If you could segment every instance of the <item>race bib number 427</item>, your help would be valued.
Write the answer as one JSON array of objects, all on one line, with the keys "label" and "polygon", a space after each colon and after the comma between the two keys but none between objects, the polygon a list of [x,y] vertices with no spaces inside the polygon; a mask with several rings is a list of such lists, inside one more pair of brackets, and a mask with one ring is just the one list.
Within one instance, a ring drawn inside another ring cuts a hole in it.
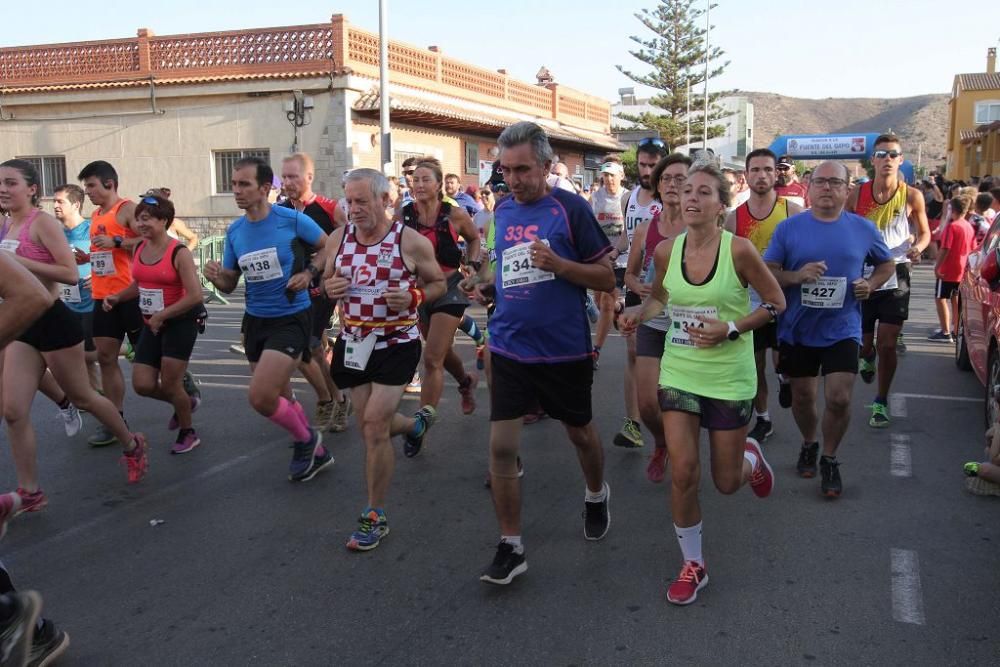
[{"label": "race bib number 427", "polygon": [[247,253],[239,258],[238,263],[246,281],[251,282],[262,282],[281,278],[283,273],[276,248],[272,247]]},{"label": "race bib number 427", "polygon": [[801,284],[801,304],[805,307],[824,309],[842,308],[846,293],[847,281],[846,277],[833,277],[821,276],[814,282]]}]

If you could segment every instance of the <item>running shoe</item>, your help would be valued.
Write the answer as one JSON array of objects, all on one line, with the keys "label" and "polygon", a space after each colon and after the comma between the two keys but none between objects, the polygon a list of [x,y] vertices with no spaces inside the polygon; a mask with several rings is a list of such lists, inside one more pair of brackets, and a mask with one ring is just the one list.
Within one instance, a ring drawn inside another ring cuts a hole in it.
[{"label": "running shoe", "polygon": [[128,484],[134,484],[142,480],[148,470],[148,447],[145,438],[142,434],[136,433],[133,436],[135,447],[130,451],[124,452],[120,461],[126,465]]},{"label": "running shoe", "polygon": [[797,470],[800,477],[807,478],[812,478],[816,476],[817,472],[817,462],[819,446],[817,441],[812,443],[803,443],[801,447],[797,465]]},{"label": "running shoe", "polygon": [[317,402],[316,407],[315,414],[313,422],[319,430],[324,431],[329,430],[334,412],[335,401],[332,400],[328,402]]},{"label": "running shoe", "polygon": [[779,385],[778,400],[780,407],[787,409],[791,407],[792,403],[792,391],[791,382],[787,380],[783,381],[779,380]]},{"label": "running shoe", "polygon": [[413,432],[406,434],[404,441],[404,456],[411,458],[417,455],[420,451],[427,432],[437,419],[437,413],[433,406],[428,405],[423,407],[414,414],[415,423]]},{"label": "running shoe", "polygon": [[757,417],[755,427],[749,432],[748,437],[759,443],[762,443],[774,433],[773,422],[762,417]]},{"label": "running shoe", "polygon": [[475,392],[478,385],[479,378],[477,373],[468,373],[464,385],[460,384],[457,389],[461,395],[461,404],[463,415],[470,415],[474,413],[476,408],[476,401]]},{"label": "running shoe", "polygon": [[941,331],[936,332],[927,336],[927,340],[932,342],[941,343],[954,344],[954,338],[948,333]]},{"label": "running shoe", "polygon": [[476,368],[480,371],[484,370],[485,366],[485,358],[484,358],[486,347],[485,339],[482,344],[476,346]]},{"label": "running shoe", "polygon": [[830,498],[836,498],[840,496],[842,492],[842,483],[839,468],[839,462],[834,458],[823,456],[820,458],[821,482],[821,492],[823,496]]},{"label": "running shoe", "polygon": [[587,294],[585,307],[588,318],[591,324],[595,324],[599,321],[600,312],[592,294],[588,292]]},{"label": "running shoe", "polygon": [[697,598],[697,593],[708,584],[709,579],[704,565],[698,563],[694,561],[685,562],[679,575],[668,587],[666,597],[668,602],[678,605],[685,605],[693,603]]},{"label": "running shoe", "polygon": [[246,354],[245,346],[241,343],[237,343],[229,346],[229,351],[235,354],[241,355],[245,356]]},{"label": "running shoe", "polygon": [[22,502],[21,497],[17,492],[10,492],[0,495],[0,540],[5,535],[7,528],[7,523],[20,512]]},{"label": "running shoe", "polygon": [[134,362],[135,356],[135,350],[130,340],[126,337],[121,347],[120,351],[120,355],[125,357],[130,363]]},{"label": "running shoe", "polygon": [[653,454],[650,457],[646,472],[648,480],[653,483],[660,483],[664,480],[666,467],[668,456],[668,451],[666,447],[656,447]]},{"label": "running shoe", "polygon": [[[523,478],[524,474],[524,470],[521,458],[519,456],[516,458],[517,470],[517,478]],[[491,474],[488,472],[485,479],[484,487],[490,490],[491,486]]]},{"label": "running shoe", "polygon": [[42,627],[36,627],[26,667],[45,667],[52,664],[57,658],[63,654],[70,644],[70,639],[67,633],[56,628],[55,624],[50,619],[42,619]]},{"label": "running shoe", "polygon": [[753,493],[760,498],[764,498],[770,495],[773,490],[775,484],[773,472],[770,466],[765,459],[759,443],[751,438],[747,438],[745,445],[745,451],[755,454],[757,459],[757,463],[752,470],[749,480]]},{"label": "running shoe", "polygon": [[1000,484],[985,479],[980,477],[971,477],[966,479],[966,490],[974,495],[989,496],[1000,496]]},{"label": "running shoe", "polygon": [[904,340],[904,336],[902,332],[897,335],[896,342],[896,348],[897,354],[901,356],[906,354],[907,350],[907,347]]},{"label": "running shoe", "polygon": [[103,447],[112,445],[117,443],[117,439],[107,426],[103,424],[98,424],[97,430],[93,435],[88,438],[88,444],[93,447]]},{"label": "running shoe", "polygon": [[870,359],[866,359],[863,357],[859,357],[859,374],[864,383],[871,384],[874,379],[876,372],[875,358],[873,355]]},{"label": "running shoe", "polygon": [[963,470],[964,474],[968,477],[974,477],[978,476],[979,469],[980,463],[976,462],[968,462],[963,465]]},{"label": "running shoe", "polygon": [[600,365],[599,361],[600,357],[600,348],[595,346],[592,352],[593,366],[593,370],[595,371],[599,370]]},{"label": "running shoe", "polygon": [[880,402],[876,401],[872,403],[872,414],[868,424],[874,428],[884,428],[890,426],[890,419],[886,405]]},{"label": "running shoe", "polygon": [[524,552],[516,553],[513,546],[502,540],[498,545],[496,554],[491,564],[485,569],[480,578],[482,582],[498,585],[509,585],[514,578],[526,572],[527,566]]},{"label": "running shoe", "polygon": [[14,493],[19,496],[20,502],[15,514],[20,514],[26,512],[39,512],[47,506],[47,498],[44,493],[40,488],[33,492],[29,492],[22,488],[18,487]]},{"label": "running shoe", "polygon": [[622,429],[614,436],[613,443],[615,446],[627,448],[640,448],[645,446],[638,422],[626,417]]},{"label": "running shoe", "polygon": [[0,628],[0,665],[21,667],[27,664],[42,605],[42,599],[36,591],[17,591],[8,594],[10,615]]},{"label": "running shoe", "polygon": [[189,396],[201,398],[201,391],[198,386],[198,382],[190,371],[185,371],[182,381],[184,390]]},{"label": "running shoe", "polygon": [[597,502],[585,502],[585,508],[583,513],[583,517],[585,521],[585,537],[587,540],[594,541],[602,539],[608,531],[610,524],[610,513],[609,509],[610,491],[610,487],[608,483],[604,482],[605,497],[603,501]]},{"label": "running shoe", "polygon": [[[322,435],[320,431],[315,428],[311,429],[312,436],[308,442],[294,442],[293,455],[289,467],[289,481],[295,481],[302,482],[311,480],[317,473],[334,463],[334,459],[325,447],[321,447],[322,441]],[[318,446],[322,450],[318,456],[315,452]]]},{"label": "running shoe", "polygon": [[72,403],[65,409],[60,409],[58,413],[62,421],[67,437],[73,437],[77,435],[82,428],[83,422],[82,417],[78,409]]},{"label": "running shoe", "polygon": [[[197,411],[200,406],[201,400],[200,396],[189,394],[191,410],[192,414]],[[168,430],[177,430],[180,426],[179,420],[175,412],[168,423]]]},{"label": "running shoe", "polygon": [[413,377],[411,381],[405,389],[405,393],[415,393],[419,394],[422,390],[422,384],[419,372],[415,372]]},{"label": "running shoe", "polygon": [[198,447],[201,443],[200,439],[193,429],[187,429],[181,431],[171,449],[171,454],[176,455],[187,453]]},{"label": "running shoe", "polygon": [[354,551],[367,551],[376,548],[382,539],[390,533],[385,512],[369,508],[360,516],[358,529],[353,532],[346,544],[347,548]]},{"label": "running shoe", "polygon": [[328,430],[332,432],[344,432],[347,428],[347,420],[352,411],[352,406],[350,397],[345,393],[342,401],[334,401],[332,415],[329,422]]}]

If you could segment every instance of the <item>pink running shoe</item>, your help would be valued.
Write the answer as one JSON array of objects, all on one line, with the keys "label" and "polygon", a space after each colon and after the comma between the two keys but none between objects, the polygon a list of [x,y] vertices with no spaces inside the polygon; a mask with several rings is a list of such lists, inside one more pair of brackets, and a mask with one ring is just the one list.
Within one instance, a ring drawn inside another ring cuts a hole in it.
[{"label": "pink running shoe", "polygon": [[774,486],[774,481],[773,472],[770,466],[765,459],[761,448],[758,442],[751,438],[747,438],[745,446],[745,451],[754,453],[757,458],[757,464],[751,472],[749,480],[752,490],[757,497],[763,498],[769,496],[773,490]]},{"label": "pink running shoe", "polygon": [[474,413],[476,408],[475,392],[477,387],[479,378],[477,373],[472,372],[467,375],[468,379],[465,386],[459,385],[458,390],[461,395],[461,403],[463,414],[470,415]]},{"label": "pink running shoe", "polygon": [[201,442],[199,437],[193,429],[186,432],[179,440],[174,443],[171,449],[171,454],[176,455],[187,453],[199,446]]},{"label": "pink running shoe", "polygon": [[665,469],[667,462],[668,452],[666,447],[656,447],[654,452],[650,457],[646,472],[648,480],[653,483],[660,483],[664,480],[665,474]]},{"label": "pink running shoe", "polygon": [[[194,396],[190,396],[191,413],[196,412],[201,402],[200,397]],[[177,430],[180,426],[176,413],[174,413],[168,424],[168,430]]]},{"label": "pink running shoe", "polygon": [[128,483],[133,484],[137,483],[143,479],[148,470],[148,446],[145,437],[139,433],[134,433],[133,438],[135,445],[133,450],[124,452],[120,460],[126,465]]},{"label": "pink running shoe", "polygon": [[22,504],[21,496],[16,492],[11,492],[0,495],[0,540],[5,535],[7,528],[7,523],[20,512]]},{"label": "pink running shoe", "polygon": [[685,605],[693,603],[697,598],[697,593],[708,584],[708,576],[704,566],[694,561],[686,561],[676,580],[672,582],[668,588],[666,596],[669,602],[679,605]]},{"label": "pink running shoe", "polygon": [[15,493],[20,497],[20,505],[17,514],[25,512],[36,512],[41,510],[47,506],[47,498],[44,493],[40,488],[35,492],[31,492],[19,487]]}]

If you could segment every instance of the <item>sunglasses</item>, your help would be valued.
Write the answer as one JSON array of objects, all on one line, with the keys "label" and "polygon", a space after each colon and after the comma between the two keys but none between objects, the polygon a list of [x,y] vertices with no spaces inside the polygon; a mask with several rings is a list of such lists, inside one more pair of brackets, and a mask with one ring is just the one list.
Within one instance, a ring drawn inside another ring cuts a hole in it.
[{"label": "sunglasses", "polygon": [[147,196],[141,199],[141,203],[146,205],[157,206],[159,205],[159,201],[155,197],[151,196]]},{"label": "sunglasses", "polygon": [[780,165],[775,168],[777,171],[786,172],[790,170],[790,167],[786,165]]},{"label": "sunglasses", "polygon": [[896,159],[902,155],[901,151],[891,150],[875,150],[872,157],[882,159],[888,157],[892,159]]},{"label": "sunglasses", "polygon": [[666,152],[668,151],[667,144],[661,139],[653,137],[643,139],[637,144],[638,148],[643,148],[651,146]]}]

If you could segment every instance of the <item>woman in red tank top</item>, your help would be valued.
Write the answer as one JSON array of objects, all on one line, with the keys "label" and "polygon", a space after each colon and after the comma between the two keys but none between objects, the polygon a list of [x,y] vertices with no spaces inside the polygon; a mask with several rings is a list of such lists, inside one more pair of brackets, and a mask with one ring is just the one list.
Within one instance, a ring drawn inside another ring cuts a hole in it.
[{"label": "woman in red tank top", "polygon": [[200,403],[200,398],[185,391],[183,381],[198,333],[197,315],[203,302],[201,286],[192,254],[185,246],[166,234],[174,218],[174,207],[168,199],[157,196],[147,196],[140,201],[135,212],[138,231],[143,239],[135,252],[132,268],[133,283],[123,291],[105,298],[103,304],[106,309],[113,308],[117,303],[138,297],[145,323],[137,344],[132,373],[133,387],[138,394],[171,404],[175,410],[167,428],[180,430],[170,453],[179,454],[189,452],[201,443],[192,425],[192,414]]}]

